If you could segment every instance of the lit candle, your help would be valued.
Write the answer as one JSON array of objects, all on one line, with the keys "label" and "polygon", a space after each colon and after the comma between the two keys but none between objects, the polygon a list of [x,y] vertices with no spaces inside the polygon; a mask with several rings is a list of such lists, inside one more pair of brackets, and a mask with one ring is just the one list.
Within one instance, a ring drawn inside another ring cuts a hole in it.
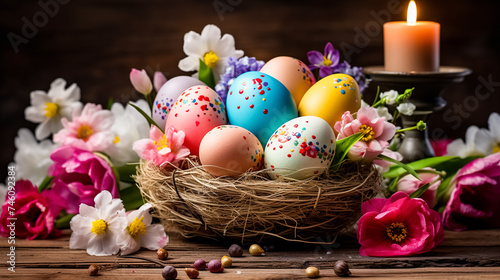
[{"label": "lit candle", "polygon": [[407,22],[402,21],[390,22],[384,24],[384,48],[385,70],[399,72],[416,72],[439,71],[439,52],[440,30],[440,24],[435,22],[425,21],[416,21],[417,12],[415,2],[412,0],[408,6]]}]

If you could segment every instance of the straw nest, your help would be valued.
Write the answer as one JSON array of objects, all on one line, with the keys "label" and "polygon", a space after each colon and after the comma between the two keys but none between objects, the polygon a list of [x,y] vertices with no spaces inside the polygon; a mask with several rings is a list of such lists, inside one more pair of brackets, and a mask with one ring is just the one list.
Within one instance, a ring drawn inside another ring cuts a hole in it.
[{"label": "straw nest", "polygon": [[135,179],[144,198],[153,205],[155,217],[159,218],[167,231],[176,230],[186,237],[203,237],[237,241],[242,243],[257,242],[264,238],[270,237],[293,241],[313,243],[328,235],[333,235],[351,226],[360,216],[362,203],[371,198],[380,190],[382,179],[376,170],[370,165],[344,164],[338,172],[329,171],[319,177],[303,180],[270,180],[265,171],[248,172],[238,178],[222,177],[217,178],[205,171],[195,158],[189,158],[184,161],[181,167],[167,171],[159,168],[145,161],[141,163]]}]

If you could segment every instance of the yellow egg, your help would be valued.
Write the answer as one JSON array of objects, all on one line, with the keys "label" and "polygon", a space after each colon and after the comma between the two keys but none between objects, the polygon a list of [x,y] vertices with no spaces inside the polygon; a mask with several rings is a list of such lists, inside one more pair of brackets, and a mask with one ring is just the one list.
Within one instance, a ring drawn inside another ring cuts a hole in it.
[{"label": "yellow egg", "polygon": [[358,84],[351,76],[344,74],[333,74],[318,81],[306,92],[301,101],[298,108],[299,116],[316,116],[321,118],[328,122],[333,129],[336,122],[341,120],[342,115],[345,111],[349,111],[352,113],[357,112],[361,106],[361,95]]}]

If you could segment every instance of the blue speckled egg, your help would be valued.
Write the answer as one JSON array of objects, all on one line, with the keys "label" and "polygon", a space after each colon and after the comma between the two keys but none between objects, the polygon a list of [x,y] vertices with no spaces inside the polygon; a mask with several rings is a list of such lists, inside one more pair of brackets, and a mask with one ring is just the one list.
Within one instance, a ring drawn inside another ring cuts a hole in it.
[{"label": "blue speckled egg", "polygon": [[288,121],[298,116],[296,105],[292,96],[286,87],[276,79],[266,74],[256,71],[251,71],[238,76],[234,81],[228,91],[226,106],[229,122],[234,125],[240,126],[255,134],[261,143],[267,143],[268,139],[279,126]]}]

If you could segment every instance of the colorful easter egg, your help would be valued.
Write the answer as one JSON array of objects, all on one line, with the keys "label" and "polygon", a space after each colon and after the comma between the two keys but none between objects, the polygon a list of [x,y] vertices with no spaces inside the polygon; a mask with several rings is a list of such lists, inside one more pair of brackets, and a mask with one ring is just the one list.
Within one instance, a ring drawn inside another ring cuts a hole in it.
[{"label": "colorful easter egg", "polygon": [[237,77],[229,88],[227,98],[227,106],[229,122],[234,125],[240,126],[252,132],[262,143],[266,143],[276,128],[286,121],[297,117],[297,111],[295,103],[288,89],[280,82],[274,78],[261,72],[255,71],[249,71]]},{"label": "colorful easter egg", "polygon": [[345,111],[349,111],[352,113],[357,112],[361,106],[361,95],[358,84],[351,76],[344,74],[333,74],[316,82],[306,93],[302,99],[298,107],[300,117],[301,116],[317,116],[327,121],[333,129],[336,122],[341,120],[342,115]]},{"label": "colorful easter egg", "polygon": [[199,147],[201,141],[205,135],[213,128],[222,125],[227,124],[226,110],[224,104],[215,91],[206,86],[194,86],[189,88],[180,95],[168,115],[166,126],[170,125],[177,129],[185,132],[184,146],[190,149],[191,155],[198,155]]},{"label": "colorful easter egg", "polygon": [[265,167],[271,178],[275,179],[284,177],[302,180],[317,175],[321,175],[330,165],[335,153],[335,134],[327,122],[319,117],[310,116],[296,118],[289,121],[280,126],[273,134],[270,138],[265,147]]},{"label": "colorful easter egg", "polygon": [[205,170],[216,176],[238,176],[247,171],[254,171],[260,169],[263,164],[263,160],[264,150],[259,140],[249,131],[241,127],[232,125],[222,125],[214,128],[203,137],[200,146],[199,154],[200,160]]},{"label": "colorful easter egg", "polygon": [[166,122],[168,113],[170,112],[175,102],[180,95],[187,89],[193,86],[200,85],[206,86],[205,84],[199,80],[195,78],[187,76],[179,76],[171,79],[166,82],[161,88],[158,92],[154,101],[152,111],[152,117],[155,122],[161,127],[165,127]]},{"label": "colorful easter egg", "polygon": [[279,56],[267,61],[260,71],[273,77],[280,81],[289,91],[294,99],[297,106],[306,92],[316,81],[312,73],[306,64],[299,60],[291,57],[283,56]]}]

